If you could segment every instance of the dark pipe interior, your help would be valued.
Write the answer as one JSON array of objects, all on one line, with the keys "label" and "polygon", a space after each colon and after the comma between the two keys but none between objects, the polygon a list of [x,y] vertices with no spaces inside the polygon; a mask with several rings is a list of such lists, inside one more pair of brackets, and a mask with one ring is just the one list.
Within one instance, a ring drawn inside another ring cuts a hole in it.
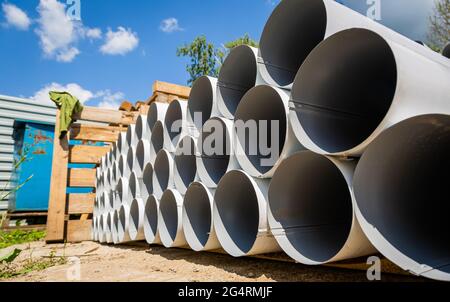
[{"label": "dark pipe interior", "polygon": [[325,262],[331,259],[341,250],[347,239],[352,225],[353,213],[351,194],[343,175],[335,165],[327,158],[308,151],[304,151],[295,154],[282,163],[274,176],[269,189],[269,205],[274,218],[283,226],[288,240],[299,253],[311,260],[319,262]]},{"label": "dark pipe interior", "polygon": [[[193,120],[197,129],[201,129],[203,125],[211,116],[212,112],[214,95],[210,80],[206,77],[201,77],[196,80],[191,90],[189,98],[188,107],[188,111]],[[201,113],[201,120],[195,122],[195,112]]]},{"label": "dark pipe interior", "polygon": [[179,150],[190,150],[186,155],[186,152],[180,152],[180,154],[177,154],[174,159],[177,170],[186,188],[195,180],[197,170],[196,159],[196,152],[195,143],[193,139],[188,136],[181,141],[179,146]]},{"label": "dark pipe interior", "polygon": [[382,121],[390,108],[396,90],[397,80],[397,71],[395,57],[390,47],[382,37],[371,31],[364,29],[350,29],[331,36],[315,49],[300,68],[293,86],[292,97],[298,118],[305,131],[314,143],[322,149],[330,153],[341,152],[351,149],[359,145],[371,135]]},{"label": "dark pipe interior", "polygon": [[163,150],[164,142],[164,135],[163,130],[164,130],[162,122],[158,121],[155,125],[153,129],[151,139],[151,143],[152,143],[156,153],[158,153],[162,148]]},{"label": "dark pipe interior", "polygon": [[184,205],[186,213],[189,218],[190,223],[195,234],[197,238],[204,247],[209,239],[209,237],[211,230],[212,217],[211,214],[211,204],[207,193],[204,187],[199,184],[195,183],[191,185],[186,193],[184,200]]},{"label": "dark pipe interior", "polygon": [[135,156],[134,148],[130,148],[127,154],[127,161],[126,159],[127,170],[131,173],[133,171]]},{"label": "dark pipe interior", "polygon": [[142,174],[145,168],[146,163],[147,164],[145,160],[145,150],[144,141],[141,140],[138,144],[138,145],[136,149],[136,164],[134,168],[137,174],[140,175]]},{"label": "dark pipe interior", "polygon": [[146,196],[153,194],[153,176],[154,174],[153,167],[149,162],[144,170],[141,186],[140,185],[141,191],[141,196],[145,197]]},{"label": "dark pipe interior", "polygon": [[[170,139],[172,140],[174,139],[181,134],[182,129],[181,127],[182,125],[180,121],[183,119],[182,109],[179,103],[180,102],[174,101],[169,106],[166,115],[164,124],[169,134]],[[175,125],[173,124],[176,123]]]},{"label": "dark pipe interior", "polygon": [[450,117],[443,115],[428,115],[407,120],[387,130],[377,139],[371,145],[363,156],[356,170],[354,181],[354,189],[356,200],[363,216],[372,225],[396,248],[405,255],[419,263],[439,269],[450,274],[450,242],[449,238],[450,222],[449,216],[450,210]]},{"label": "dark pipe interior", "polygon": [[178,226],[178,208],[177,203],[175,197],[171,191],[166,191],[162,197],[160,204],[160,211],[165,225],[171,238],[173,242],[176,238]]},{"label": "dark pipe interior", "polygon": [[137,198],[138,190],[138,180],[134,172],[130,175],[129,181],[129,185],[130,191],[132,195],[133,198]]},{"label": "dark pipe interior", "polygon": [[255,86],[257,73],[257,61],[254,52],[248,46],[238,46],[231,51],[221,67],[218,82],[218,87],[224,103],[230,113],[234,115],[239,104],[244,94],[254,86]]},{"label": "dark pipe interior", "polygon": [[130,232],[134,232],[134,236],[135,234],[136,236],[139,229],[139,205],[137,200],[134,200],[131,205],[130,208],[130,220],[129,224]]},{"label": "dark pipe interior", "polygon": [[155,177],[156,177],[161,188],[163,192],[168,188],[170,173],[170,167],[168,155],[164,152],[160,152],[157,157],[154,167]]},{"label": "dark pipe interior", "polygon": [[157,105],[154,103],[153,102],[150,106],[147,117],[147,122],[149,127],[152,131],[153,133],[153,129],[156,124],[158,121],[158,112]]},{"label": "dark pipe interior", "polygon": [[[269,148],[274,144],[278,144],[280,153],[283,150],[287,131],[287,116],[285,107],[277,92],[272,88],[268,86],[257,86],[246,93],[238,107],[235,117],[235,121],[244,121],[242,122],[256,121],[257,125],[257,134],[253,134],[247,128],[244,137],[238,133],[238,139],[240,143],[244,148],[245,153],[253,165],[261,174],[265,174],[273,168],[273,166],[262,165],[262,159],[270,159],[272,155],[262,155],[260,145],[265,145],[260,142],[260,134],[261,130],[259,126],[261,121],[267,121],[268,128],[266,141]],[[279,124],[279,140],[274,142],[271,141],[272,126],[274,126],[272,121],[277,121]],[[256,155],[250,155],[251,149],[257,150]]]},{"label": "dark pipe interior", "polygon": [[260,43],[260,54],[272,79],[280,86],[285,86],[291,84],[294,80],[297,71],[310,52],[324,39],[327,25],[327,17],[325,5],[322,1],[318,0],[313,1],[309,0],[283,0],[275,9],[265,26]]},{"label": "dark pipe interior", "polygon": [[[205,127],[203,127],[199,141],[203,146],[201,155],[204,166],[208,174],[215,183],[218,184],[220,180],[227,171],[229,165],[231,150],[231,142],[227,134],[227,129],[225,123],[221,120],[217,118],[212,118],[211,120],[205,123]],[[212,146],[208,146],[204,143],[212,134],[214,138],[219,135],[222,139],[222,142],[213,141]],[[214,153],[210,152],[217,149],[216,143],[218,143],[224,146],[218,151],[219,155]],[[211,127],[211,131],[207,131],[209,123],[210,123],[216,127]]]},{"label": "dark pipe interior", "polygon": [[258,233],[259,219],[259,211],[256,193],[250,181],[242,172],[236,171],[231,171],[224,176],[220,182],[214,197],[219,215],[228,234],[239,249],[245,253],[250,251],[256,239]]},{"label": "dark pipe interior", "polygon": [[142,139],[144,128],[144,123],[148,122],[141,117],[143,116],[140,116],[137,120],[136,124],[136,128],[135,129],[136,135],[139,140]]},{"label": "dark pipe interior", "polygon": [[145,213],[146,219],[143,220],[147,223],[147,229],[149,226],[154,237],[155,236],[156,236],[158,229],[158,204],[153,195],[152,195],[148,197],[145,209]]},{"label": "dark pipe interior", "polygon": [[442,52],[443,56],[448,57],[446,58],[450,58],[450,43],[448,43],[444,48]]}]

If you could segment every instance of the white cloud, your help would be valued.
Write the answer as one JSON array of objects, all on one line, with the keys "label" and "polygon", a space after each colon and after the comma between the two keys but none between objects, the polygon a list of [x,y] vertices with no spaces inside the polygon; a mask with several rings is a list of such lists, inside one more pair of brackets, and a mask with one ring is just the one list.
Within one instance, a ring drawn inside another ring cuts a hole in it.
[{"label": "white cloud", "polygon": [[50,58],[54,58],[61,62],[71,62],[80,52],[73,44],[77,41],[82,30],[82,25],[75,25],[66,15],[65,10],[65,6],[61,3],[55,0],[41,0],[37,9],[39,14],[38,25],[36,32],[40,39],[41,47],[45,55]]},{"label": "white cloud", "polygon": [[102,101],[98,104],[98,107],[102,108],[111,109],[118,109],[123,101],[125,96],[124,93],[120,92],[113,93],[112,94],[110,90],[106,90],[98,93],[97,94],[98,97],[102,97]]},{"label": "white cloud", "polygon": [[2,8],[8,25],[15,27],[20,30],[28,30],[29,26],[31,25],[31,21],[25,12],[16,6],[12,4],[6,3],[2,3]]},{"label": "white cloud", "polygon": [[35,93],[36,94],[30,98],[38,102],[48,103],[51,102],[49,95],[49,91],[64,91],[68,92],[79,99],[81,103],[85,104],[85,103],[89,102],[98,101],[98,107],[112,109],[118,109],[125,97],[124,93],[120,92],[112,92],[108,89],[95,92],[85,89],[76,83],[72,83],[64,85],[57,83],[52,83],[47,85]]},{"label": "white cloud", "polygon": [[172,17],[161,21],[160,30],[166,33],[171,33],[177,31],[181,31],[184,29],[180,27],[177,19]]},{"label": "white cloud", "polygon": [[105,44],[101,46],[100,50],[103,54],[114,55],[124,55],[129,52],[133,50],[137,47],[139,43],[139,39],[136,33],[131,31],[131,29],[126,29],[123,27],[118,27],[118,30],[114,32],[110,28],[106,34],[106,39]]},{"label": "white cloud", "polygon": [[51,83],[35,93],[36,94],[30,98],[38,102],[42,102],[46,103],[51,102],[49,95],[49,91],[66,91],[79,99],[82,104],[90,100],[94,97],[94,93],[81,87],[81,86],[75,83],[71,83],[66,85],[62,85],[58,83]]},{"label": "white cloud", "polygon": [[86,37],[90,38],[91,39],[100,39],[102,37],[102,33],[101,29],[97,28],[87,28],[85,32]]}]

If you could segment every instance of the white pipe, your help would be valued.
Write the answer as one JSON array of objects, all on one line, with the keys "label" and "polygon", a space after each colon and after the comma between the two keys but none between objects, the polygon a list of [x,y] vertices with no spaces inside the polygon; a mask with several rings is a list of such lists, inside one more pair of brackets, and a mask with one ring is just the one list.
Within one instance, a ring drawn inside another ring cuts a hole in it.
[{"label": "white pipe", "polygon": [[[235,155],[234,138],[233,136],[234,126],[233,122],[224,118],[214,117],[207,121],[203,127],[197,143],[199,156],[196,157],[196,164],[200,180],[209,188],[216,188],[220,180],[228,171],[241,169],[241,167]],[[218,146],[222,144],[222,149]]]},{"label": "white pipe", "polygon": [[122,204],[122,205],[119,210],[118,215],[118,238],[120,243],[125,243],[130,242],[132,241],[129,235],[129,224],[130,206],[127,204]]},{"label": "white pipe", "polygon": [[277,170],[270,184],[268,214],[270,227],[281,248],[292,258],[298,262],[309,265],[317,265],[375,254],[376,251],[364,234],[356,218],[352,203],[353,177],[356,161],[342,161],[316,154],[310,151],[301,151],[293,155],[284,161]]},{"label": "white pipe", "polygon": [[132,241],[140,241],[145,239],[144,227],[144,223],[145,207],[143,200],[141,198],[137,198],[132,201],[130,208],[129,223],[129,236]]},{"label": "white pipe", "polygon": [[104,230],[105,234],[105,239],[107,244],[108,243],[109,244],[113,242],[112,237],[112,218],[113,218],[111,214],[113,213],[111,212],[107,212],[106,215],[106,222]]},{"label": "white pipe", "polygon": [[209,189],[203,184],[199,182],[194,182],[188,189],[184,198],[183,207],[183,214],[182,219],[185,238],[191,248],[195,251],[206,251],[219,249],[221,246],[216,235],[213,222],[213,206],[215,189]]},{"label": "white pipe", "polygon": [[113,214],[112,235],[112,239],[114,244],[120,244],[118,232],[119,216],[119,210],[115,210],[114,209]]},{"label": "white pipe", "polygon": [[[235,119],[235,150],[237,159],[243,170],[250,174],[251,176],[261,178],[271,178],[279,165],[283,160],[296,151],[305,149],[295,137],[288,120],[289,105],[289,96],[287,92],[283,90],[265,85],[261,85],[253,88],[246,93],[240,103],[236,112]],[[269,141],[266,135],[262,135],[266,129],[266,134],[275,140],[272,144],[271,148],[272,150],[269,155],[264,155],[263,148],[267,146]],[[244,131],[242,125],[243,123],[251,125],[256,125],[258,131],[255,133]]]},{"label": "white pipe", "polygon": [[116,159],[120,157],[122,155],[126,155],[128,151],[129,146],[127,143],[127,137],[126,139],[127,133],[125,132],[121,132],[119,135],[117,143],[117,149],[118,151],[116,155]]},{"label": "white pipe", "polygon": [[148,163],[145,168],[144,171],[142,179],[139,179],[139,183],[141,195],[142,200],[147,200],[148,196],[153,194],[153,178],[154,172],[152,163]]},{"label": "white pipe", "polygon": [[129,183],[130,193],[133,199],[140,198],[141,198],[141,195],[140,182],[135,173],[136,172],[132,172],[129,179]]},{"label": "white pipe", "polygon": [[305,0],[283,0],[275,9],[266,24],[260,40],[260,50],[259,55],[262,59],[260,63],[261,75],[269,85],[290,89],[298,70],[311,51],[324,39],[340,31],[351,28],[360,27],[370,29],[397,43],[412,53],[427,57],[429,60],[450,66],[450,62],[445,62],[444,58],[431,50],[364,16],[332,0],[319,0],[315,1]]},{"label": "white pipe", "polygon": [[133,198],[130,191],[129,186],[129,182],[127,178],[121,178],[117,186],[117,193],[121,204],[125,204],[129,206],[131,203]]},{"label": "white pipe", "polygon": [[126,174],[127,170],[126,162],[127,160],[127,154],[122,154],[119,158],[119,160],[117,164],[118,165],[118,169],[119,175],[118,174],[119,179],[123,177],[127,177],[130,176]]},{"label": "white pipe", "polygon": [[105,243],[106,241],[106,235],[104,229],[106,217],[106,213],[100,215],[99,224],[99,243]]},{"label": "white pipe", "polygon": [[157,121],[152,131],[152,134],[150,144],[150,160],[153,165],[155,161],[158,153],[160,151],[164,148],[164,127],[162,122],[161,121]]},{"label": "white pipe", "polygon": [[450,115],[423,115],[406,120],[383,132],[369,147],[363,155],[356,169],[354,180],[354,190],[356,214],[365,233],[376,248],[386,257],[400,267],[414,274],[437,280],[450,281],[450,242],[448,238],[450,205],[449,201],[450,133]]},{"label": "white pipe", "polygon": [[280,248],[269,229],[267,211],[267,192],[270,180],[253,178],[244,171],[234,170],[229,172],[223,177],[218,186],[214,196],[213,215],[214,227],[219,241],[226,252],[232,256],[237,257],[269,253],[280,251]]},{"label": "white pipe", "polygon": [[110,211],[115,208],[115,191],[111,190],[107,192],[108,196],[109,197],[105,200],[106,204],[106,210],[109,211]]},{"label": "white pipe", "polygon": [[187,105],[186,101],[175,100],[170,103],[164,121],[164,148],[171,152],[175,152],[177,146],[182,137],[182,132],[186,127]]},{"label": "white pipe", "polygon": [[217,104],[219,113],[226,118],[233,120],[237,108],[244,94],[253,87],[259,85],[266,84],[260,74],[258,62],[258,49],[247,45],[240,45],[231,50],[231,51],[226,58],[221,68],[217,83]]},{"label": "white pipe", "polygon": [[102,171],[100,167],[96,168],[96,195],[99,196],[103,193],[104,187],[103,189],[102,178]]},{"label": "white pipe", "polygon": [[[129,125],[126,134],[126,141],[127,149],[133,146],[136,146],[138,142],[138,139],[136,135],[136,125],[132,124],[133,125]],[[126,154],[129,152],[127,151],[128,152],[124,154]]]},{"label": "white pipe", "polygon": [[115,148],[116,143],[114,142],[109,152],[108,153],[109,168],[111,168],[113,165],[115,161],[116,152]]},{"label": "white pipe", "polygon": [[153,177],[153,193],[156,197],[160,199],[166,189],[170,189],[174,188],[174,178],[173,174],[174,170],[174,164],[173,155],[168,152],[168,151],[163,149],[159,152],[157,157],[155,161]]},{"label": "white pipe", "polygon": [[320,44],[307,58],[298,72],[292,92],[293,109],[289,115],[295,134],[305,147],[317,153],[338,156],[360,156],[371,142],[386,129],[407,118],[422,114],[433,113],[450,113],[450,66],[444,66],[374,32],[366,29],[356,28],[337,33]]},{"label": "white pipe", "polygon": [[97,218],[95,215],[92,220],[91,231],[91,240],[95,242],[98,240],[97,223]]},{"label": "white pipe", "polygon": [[140,141],[143,139],[149,140],[151,136],[151,130],[148,124],[148,116],[146,115],[140,115],[137,120],[136,123],[136,128],[135,128],[137,140]]},{"label": "white pipe", "polygon": [[202,76],[195,81],[191,90],[188,103],[187,112],[187,117],[186,130],[183,131],[185,135],[189,135],[197,138],[205,122],[212,117],[220,115],[217,108],[217,79],[209,76]]},{"label": "white pipe", "polygon": [[112,185],[115,189],[121,176],[119,169],[119,165],[118,161],[114,163],[112,169],[112,178],[114,181]]},{"label": "white pipe", "polygon": [[151,162],[151,148],[149,140],[145,139],[140,141],[139,142],[136,149],[136,158],[134,168],[134,173],[135,171],[137,177],[140,178],[142,177],[144,170],[147,164]]},{"label": "white pipe", "polygon": [[198,179],[197,174],[197,168],[196,159],[198,155],[196,146],[196,142],[194,138],[190,136],[185,136],[179,143],[176,150],[174,158],[174,184],[176,189],[183,195],[185,194],[190,184]]},{"label": "white pipe", "polygon": [[183,231],[182,216],[183,197],[176,191],[168,188],[164,193],[160,201],[160,205],[158,215],[158,228],[161,241],[166,248],[185,247],[187,244]]},{"label": "white pipe", "polygon": [[153,102],[150,106],[147,118],[147,122],[148,126],[152,133],[154,127],[158,121],[163,122],[169,105],[165,103]]},{"label": "white pipe", "polygon": [[130,146],[130,147],[127,154],[125,165],[124,176],[129,177],[134,170],[136,155],[136,147],[134,146]]},{"label": "white pipe", "polygon": [[154,195],[150,195],[147,199],[145,204],[144,227],[144,231],[146,242],[149,244],[161,244],[161,240],[159,234],[158,225],[159,202]]}]

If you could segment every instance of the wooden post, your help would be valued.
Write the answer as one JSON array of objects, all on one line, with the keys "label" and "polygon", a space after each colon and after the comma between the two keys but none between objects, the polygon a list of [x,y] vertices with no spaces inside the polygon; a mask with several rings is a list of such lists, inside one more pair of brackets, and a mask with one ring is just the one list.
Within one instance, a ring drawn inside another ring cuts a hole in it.
[{"label": "wooden post", "polygon": [[58,108],[56,116],[56,122],[55,129],[53,158],[51,182],[50,191],[48,213],[46,242],[60,242],[64,241],[66,200],[66,192],[68,173],[69,149],[69,133],[62,139],[60,139],[60,111]]}]

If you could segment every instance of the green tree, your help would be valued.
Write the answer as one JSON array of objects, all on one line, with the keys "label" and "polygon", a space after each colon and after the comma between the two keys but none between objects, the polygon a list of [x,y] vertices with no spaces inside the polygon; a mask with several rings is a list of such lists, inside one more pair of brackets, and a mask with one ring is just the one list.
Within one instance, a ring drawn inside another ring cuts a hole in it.
[{"label": "green tree", "polygon": [[194,39],[192,43],[183,45],[177,49],[177,56],[182,57],[190,57],[190,63],[185,67],[190,77],[187,84],[191,86],[196,79],[204,75],[216,77],[219,75],[220,69],[225,57],[232,48],[241,45],[249,45],[254,47],[258,47],[258,43],[247,34],[244,35],[244,36],[230,42],[224,44],[222,48],[216,48],[213,43],[208,42],[205,36],[200,36]]},{"label": "green tree", "polygon": [[191,62],[187,65],[186,69],[190,76],[190,78],[187,84],[192,85],[195,80],[203,75],[207,75],[217,77],[220,66],[223,60],[224,54],[221,50],[216,48],[213,43],[208,43],[205,36],[200,36],[195,38],[193,42],[189,44],[185,44],[177,49],[177,56],[182,57],[189,57]]},{"label": "green tree", "polygon": [[434,14],[430,17],[430,21],[429,42],[433,49],[440,52],[445,45],[450,41],[450,0],[436,0],[435,5]]}]

